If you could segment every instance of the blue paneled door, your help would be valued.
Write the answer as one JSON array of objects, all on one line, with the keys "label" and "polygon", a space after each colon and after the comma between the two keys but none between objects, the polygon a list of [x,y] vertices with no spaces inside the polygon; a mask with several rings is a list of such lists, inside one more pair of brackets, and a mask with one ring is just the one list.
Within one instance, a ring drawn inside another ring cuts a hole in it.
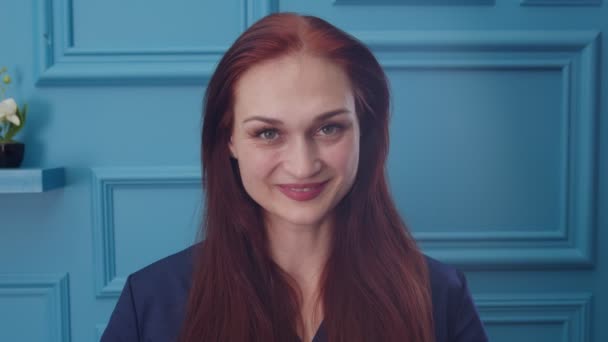
[{"label": "blue paneled door", "polygon": [[7,95],[30,104],[28,124],[17,138],[27,144],[23,168],[65,168],[65,186],[49,191],[16,193],[0,188],[0,341],[97,341],[129,273],[195,242],[203,201],[199,162],[200,112],[205,85],[219,58],[241,32],[263,15],[276,11],[293,11],[320,16],[360,38],[371,47],[390,77],[392,96],[391,147],[388,170],[392,192],[403,217],[427,254],[465,270],[479,310],[492,341],[608,341],[608,331],[603,327],[608,311],[608,251],[608,178],[608,107],[606,59],[608,8],[599,0],[381,0],[164,1],[0,0],[0,13],[4,14],[0,61],[14,76]]}]

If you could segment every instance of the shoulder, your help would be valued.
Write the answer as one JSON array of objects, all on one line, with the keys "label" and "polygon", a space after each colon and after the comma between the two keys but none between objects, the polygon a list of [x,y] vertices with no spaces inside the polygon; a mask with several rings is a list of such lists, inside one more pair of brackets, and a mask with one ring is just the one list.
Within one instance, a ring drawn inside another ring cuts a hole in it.
[{"label": "shoulder", "polygon": [[194,254],[196,249],[200,244],[190,246],[176,253],[172,254],[152,263],[133,273],[129,277],[130,285],[141,290],[148,288],[155,288],[172,287],[179,288],[188,287],[191,280]]},{"label": "shoulder", "polygon": [[449,318],[448,316],[452,315],[454,310],[458,310],[458,303],[466,293],[463,292],[468,291],[465,276],[460,270],[452,266],[425,255],[428,271],[432,295],[433,309],[436,320],[442,321]]},{"label": "shoulder", "polygon": [[431,286],[434,293],[436,292],[443,293],[447,291],[455,291],[460,289],[464,286],[465,278],[464,274],[455,267],[437,260],[429,256],[425,255]]},{"label": "shoulder", "polygon": [[136,307],[170,306],[173,307],[179,304],[179,310],[187,298],[191,285],[194,261],[196,254],[202,243],[198,243],[173,254],[162,258],[134,272],[128,276],[125,286],[129,288],[133,295],[133,302]]},{"label": "shoulder", "polygon": [[466,280],[464,273],[456,268],[425,255],[428,269],[432,294],[432,298],[433,312],[437,341],[487,341],[486,333],[479,316]]},{"label": "shoulder", "polygon": [[433,305],[438,309],[444,310],[449,309],[449,305],[454,298],[466,294],[462,291],[468,291],[466,279],[464,273],[455,267],[442,262],[425,255],[433,297]]},{"label": "shoulder", "polygon": [[172,340],[176,336],[185,311],[185,306],[190,286],[192,275],[193,259],[197,247],[200,243],[163,258],[129,275],[126,280],[124,287],[100,341],[157,341]]}]

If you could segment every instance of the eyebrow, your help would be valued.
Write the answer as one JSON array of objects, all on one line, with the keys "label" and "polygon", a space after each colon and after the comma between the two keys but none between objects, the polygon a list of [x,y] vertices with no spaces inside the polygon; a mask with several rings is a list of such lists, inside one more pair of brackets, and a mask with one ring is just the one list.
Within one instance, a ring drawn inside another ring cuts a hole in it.
[{"label": "eyebrow", "polygon": [[[341,114],[345,114],[351,112],[345,108],[340,108],[326,112],[325,112],[315,117],[314,122],[320,122]],[[252,116],[242,121],[242,125],[247,122],[256,120],[259,121],[274,125],[281,125],[283,124],[281,120],[260,116]]]}]

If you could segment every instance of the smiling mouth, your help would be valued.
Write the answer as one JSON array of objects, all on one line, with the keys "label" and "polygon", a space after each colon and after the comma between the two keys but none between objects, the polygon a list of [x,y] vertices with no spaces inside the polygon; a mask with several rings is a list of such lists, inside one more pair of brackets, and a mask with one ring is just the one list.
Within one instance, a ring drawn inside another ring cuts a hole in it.
[{"label": "smiling mouth", "polygon": [[308,201],[313,199],[320,195],[328,181],[319,183],[297,184],[284,184],[278,185],[281,192],[289,198],[298,201]]}]

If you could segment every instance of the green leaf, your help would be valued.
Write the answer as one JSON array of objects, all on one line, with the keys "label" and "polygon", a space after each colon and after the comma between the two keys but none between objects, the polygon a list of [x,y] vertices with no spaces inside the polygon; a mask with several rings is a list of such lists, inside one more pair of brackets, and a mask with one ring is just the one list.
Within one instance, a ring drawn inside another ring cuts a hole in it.
[{"label": "green leaf", "polygon": [[25,124],[26,120],[27,115],[26,117],[28,107],[27,104],[24,104],[21,111],[17,110],[17,114],[19,117],[21,121],[21,126],[22,128]]},{"label": "green leaf", "polygon": [[11,124],[10,124],[7,132],[4,137],[6,141],[7,140],[10,141],[14,135],[18,132],[18,128],[21,126],[15,126]]}]

